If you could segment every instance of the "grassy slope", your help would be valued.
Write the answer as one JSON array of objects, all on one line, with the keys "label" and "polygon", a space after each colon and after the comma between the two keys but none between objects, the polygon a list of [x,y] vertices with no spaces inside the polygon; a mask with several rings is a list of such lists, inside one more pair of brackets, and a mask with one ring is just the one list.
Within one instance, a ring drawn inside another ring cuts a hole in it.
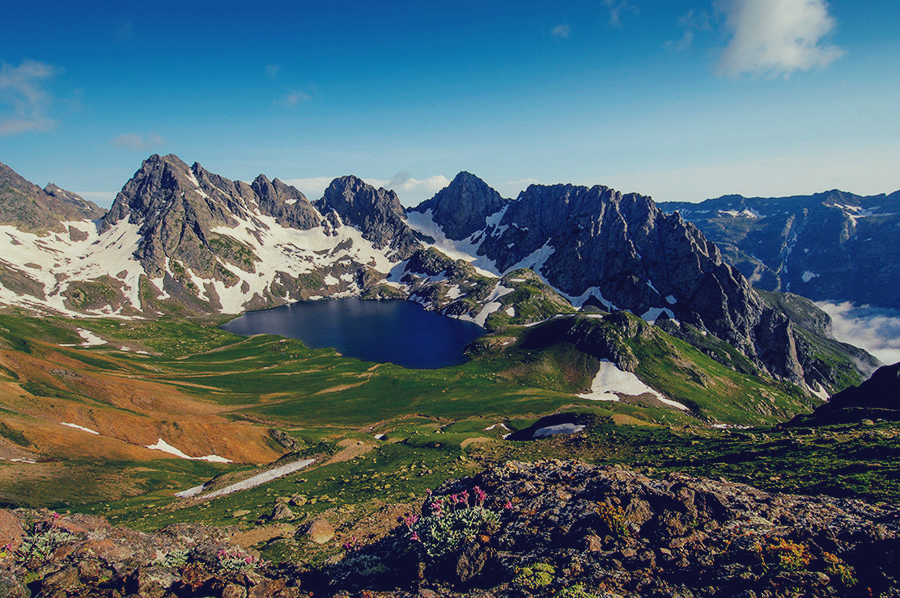
[{"label": "grassy slope", "polygon": [[[813,433],[765,428],[717,430],[696,426],[702,419],[760,424],[777,421],[804,406],[798,390],[749,373],[738,374],[676,339],[624,313],[606,319],[574,317],[570,320],[607,335],[622,354],[633,356],[640,378],[693,408],[700,419],[672,410],[626,403],[589,403],[573,396],[589,384],[601,355],[589,346],[568,342],[522,348],[538,328],[509,327],[480,343],[471,362],[446,370],[418,371],[342,358],[330,350],[310,350],[297,341],[265,336],[243,339],[217,329],[216,322],[127,322],[87,319],[76,324],[111,341],[107,346],[62,348],[58,344],[80,342],[70,320],[7,315],[0,317],[0,344],[10,354],[58,361],[85,377],[138,380],[190,399],[233,422],[283,430],[293,439],[293,451],[284,459],[317,458],[314,466],[257,488],[210,501],[178,501],[172,494],[220,475],[231,481],[253,473],[253,464],[226,465],[151,456],[140,459],[68,458],[61,454],[44,455],[36,465],[0,461],[0,486],[6,500],[106,514],[113,521],[151,530],[181,520],[233,525],[250,530],[261,516],[269,514],[278,498],[302,494],[309,502],[292,508],[300,520],[324,513],[338,524],[339,536],[359,535],[385,504],[418,502],[424,490],[502,459],[577,458],[600,463],[623,463],[657,474],[675,471],[747,481],[771,490],[819,492],[881,500],[900,501],[900,436],[891,425],[828,427]],[[596,422],[582,436],[520,443],[503,440],[499,422],[514,430],[528,427],[540,415],[566,408],[588,413]],[[40,417],[22,413],[14,399],[30,393],[0,394],[0,446],[27,448]],[[84,386],[75,389],[49,377],[40,392],[59,396],[38,398],[75,409],[118,409]],[[316,549],[289,536],[265,537],[257,546],[270,558],[325,558],[338,550],[339,543]],[[6,390],[30,384],[29,376],[8,367],[1,372]],[[358,444],[362,449],[329,463]]]}]

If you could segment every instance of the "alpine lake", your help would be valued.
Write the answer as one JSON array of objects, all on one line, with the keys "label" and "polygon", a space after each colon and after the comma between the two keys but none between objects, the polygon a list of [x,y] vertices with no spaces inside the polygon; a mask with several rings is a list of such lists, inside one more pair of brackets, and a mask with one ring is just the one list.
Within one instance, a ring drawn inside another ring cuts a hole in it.
[{"label": "alpine lake", "polygon": [[461,364],[467,360],[464,354],[464,347],[484,334],[486,330],[474,323],[456,319],[426,310],[418,303],[402,300],[363,300],[355,298],[345,298],[297,302],[271,309],[246,313],[222,326],[224,330],[240,335],[273,334],[298,339],[311,348],[333,348],[343,355],[377,363],[391,363],[412,369],[436,369]]}]

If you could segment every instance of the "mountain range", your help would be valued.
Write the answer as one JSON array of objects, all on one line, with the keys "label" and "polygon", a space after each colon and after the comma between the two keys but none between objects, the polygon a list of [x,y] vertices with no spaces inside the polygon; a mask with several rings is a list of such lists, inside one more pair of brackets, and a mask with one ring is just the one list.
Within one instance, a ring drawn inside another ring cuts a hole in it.
[{"label": "mountain range", "polygon": [[[448,315],[471,320],[494,330],[504,326],[534,324],[548,315],[521,308],[516,290],[534,271],[545,285],[552,304],[583,310],[629,310],[722,361],[727,361],[711,339],[728,342],[761,371],[821,395],[843,388],[847,369],[872,370],[876,361],[863,352],[828,338],[828,317],[798,296],[757,292],[750,282],[763,280],[762,270],[745,277],[688,218],[693,212],[684,207],[669,215],[646,196],[622,193],[603,186],[532,185],[513,200],[504,198],[476,176],[462,171],[447,187],[415,208],[404,209],[394,191],[374,188],[353,175],[334,179],[319,200],[312,202],[296,188],[261,175],[251,183],[233,181],[171,155],[149,157],[117,195],[108,212],[52,185],[41,191],[5,166],[0,169],[0,303],[28,309],[76,315],[151,318],[166,315],[234,314],[300,300],[351,296],[412,299]],[[853,356],[837,368],[832,352]],[[861,226],[880,218],[866,214],[857,218]]]},{"label": "mountain range", "polygon": [[892,249],[900,243],[900,190],[889,195],[861,196],[835,190],[812,195],[781,198],[747,198],[733,194],[699,203],[661,202],[658,207],[667,213],[677,212],[686,220],[694,224],[722,250],[724,257],[757,287],[765,290],[797,293],[817,301],[850,302],[855,304],[900,309],[900,263]]}]

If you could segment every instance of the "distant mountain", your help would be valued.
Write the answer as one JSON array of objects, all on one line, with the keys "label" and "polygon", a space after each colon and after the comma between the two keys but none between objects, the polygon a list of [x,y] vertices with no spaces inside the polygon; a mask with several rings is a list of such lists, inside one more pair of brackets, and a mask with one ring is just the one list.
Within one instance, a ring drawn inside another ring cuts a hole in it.
[{"label": "distant mountain", "polygon": [[720,247],[726,259],[741,271],[753,285],[766,290],[797,293],[815,300],[853,303],[900,309],[900,263],[894,249],[900,245],[900,191],[891,194],[864,197],[836,190],[813,195],[778,198],[746,198],[734,195],[709,200],[696,204],[677,202],[661,202],[658,207],[668,213],[678,212],[686,220],[693,223],[712,241]]},{"label": "distant mountain", "polygon": [[[12,219],[0,244],[0,301],[7,304],[84,315],[232,314],[304,299],[347,296],[408,298],[452,316],[471,320],[491,328],[535,323],[552,315],[576,309],[627,310],[659,325],[731,367],[764,372],[823,394],[858,379],[859,373],[846,356],[871,364],[871,357],[827,338],[827,329],[805,315],[790,301],[758,294],[739,271],[724,261],[716,245],[679,215],[667,215],[646,196],[620,193],[604,186],[532,185],[515,200],[505,199],[471,173],[460,173],[446,188],[418,207],[405,212],[395,192],[374,188],[353,175],[335,179],[315,203],[289,185],[260,175],[251,183],[230,180],[169,154],[147,158],[100,220],[69,222],[69,237],[38,232],[26,218]],[[69,218],[70,205],[46,204],[45,223]],[[728,343],[745,358],[729,357],[707,335]],[[10,203],[24,215],[23,200]]]},{"label": "distant mountain", "polygon": [[43,190],[26,180],[3,163],[0,163],[0,224],[16,225],[19,229],[35,232],[45,231],[69,232],[62,223],[68,221],[80,221],[100,218],[106,211],[72,192],[66,191],[53,184],[48,184]]}]

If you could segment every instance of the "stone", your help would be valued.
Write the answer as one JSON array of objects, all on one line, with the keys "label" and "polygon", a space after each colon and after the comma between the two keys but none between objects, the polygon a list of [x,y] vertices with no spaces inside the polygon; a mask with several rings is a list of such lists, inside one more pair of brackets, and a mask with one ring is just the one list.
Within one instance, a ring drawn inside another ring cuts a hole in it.
[{"label": "stone", "polygon": [[285,502],[278,501],[276,504],[271,515],[270,519],[276,521],[288,519],[294,519],[294,514]]},{"label": "stone", "polygon": [[11,511],[4,509],[0,509],[0,547],[10,545],[14,549],[20,545],[25,533],[18,519]]},{"label": "stone", "polygon": [[306,530],[306,534],[313,543],[320,544],[326,544],[334,538],[335,531],[331,524],[324,518],[319,518],[311,522]]}]

